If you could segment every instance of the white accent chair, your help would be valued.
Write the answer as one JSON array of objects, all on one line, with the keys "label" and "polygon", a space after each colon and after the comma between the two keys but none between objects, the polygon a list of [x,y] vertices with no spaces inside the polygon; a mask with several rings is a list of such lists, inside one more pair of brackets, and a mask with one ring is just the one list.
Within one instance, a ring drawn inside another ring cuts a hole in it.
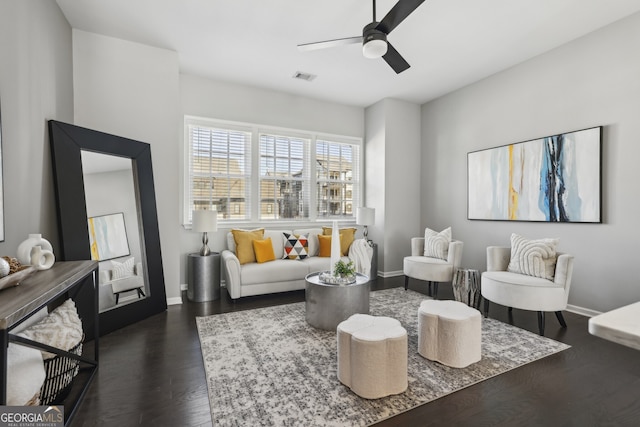
[{"label": "white accent chair", "polygon": [[406,291],[408,288],[409,278],[417,279],[428,282],[428,295],[432,297],[432,283],[434,288],[433,298],[437,300],[438,286],[438,282],[451,282],[456,269],[460,268],[462,257],[463,242],[455,240],[450,241],[448,251],[448,256],[447,260],[429,257],[424,256],[424,251],[425,237],[413,237],[411,240],[411,256],[405,257],[403,263],[403,271],[405,278],[404,286]]},{"label": "white accent chair", "polygon": [[481,293],[484,300],[484,316],[488,317],[489,301],[508,307],[510,315],[513,308],[538,312],[538,323],[540,335],[544,335],[545,321],[545,312],[555,312],[557,318],[563,328],[567,327],[561,311],[566,309],[571,282],[574,257],[569,254],[558,252],[554,276],[553,280],[545,279],[507,271],[511,254],[511,247],[489,246],[487,250],[487,271],[482,273],[481,280]]}]

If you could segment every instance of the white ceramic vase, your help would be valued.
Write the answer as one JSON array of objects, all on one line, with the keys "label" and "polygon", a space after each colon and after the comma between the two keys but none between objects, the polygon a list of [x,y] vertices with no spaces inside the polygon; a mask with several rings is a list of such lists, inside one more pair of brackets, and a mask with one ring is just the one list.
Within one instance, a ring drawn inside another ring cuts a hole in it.
[{"label": "white ceramic vase", "polygon": [[31,265],[31,253],[32,249],[36,246],[40,246],[42,250],[50,251],[53,254],[52,246],[49,241],[43,238],[41,234],[29,234],[29,238],[21,243],[18,247],[16,257],[22,265]]},{"label": "white ceramic vase", "polygon": [[39,245],[37,245],[32,248],[31,253],[31,265],[38,270],[44,270],[48,269],[52,267],[55,261],[55,257],[52,251],[44,249]]}]

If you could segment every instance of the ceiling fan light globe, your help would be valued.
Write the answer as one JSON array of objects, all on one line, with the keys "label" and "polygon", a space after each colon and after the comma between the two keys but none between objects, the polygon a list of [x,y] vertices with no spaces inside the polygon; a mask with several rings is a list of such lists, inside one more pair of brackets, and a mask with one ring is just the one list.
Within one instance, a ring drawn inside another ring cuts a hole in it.
[{"label": "ceiling fan light globe", "polygon": [[364,44],[363,45],[363,54],[366,58],[373,59],[379,58],[383,56],[387,53],[387,41],[378,39],[373,39]]}]

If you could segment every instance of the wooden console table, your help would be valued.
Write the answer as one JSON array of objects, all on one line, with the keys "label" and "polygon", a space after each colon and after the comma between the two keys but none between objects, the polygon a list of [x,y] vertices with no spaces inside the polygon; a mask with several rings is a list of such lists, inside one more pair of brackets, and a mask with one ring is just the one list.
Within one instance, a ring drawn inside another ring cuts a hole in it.
[{"label": "wooden console table", "polygon": [[[71,393],[62,403],[65,407],[65,426],[70,422],[77,408],[97,370],[99,349],[98,344],[98,263],[94,261],[70,261],[55,263],[51,269],[37,272],[26,278],[17,286],[0,291],[0,405],[6,405],[7,395],[7,355],[9,342],[44,350],[78,360],[81,368],[75,380]],[[74,299],[79,293],[89,287],[93,295],[93,306],[90,311],[84,306],[82,312],[94,314],[92,319],[82,318],[85,337],[93,337],[94,347],[91,357],[79,356],[12,334],[12,330],[43,308],[66,298]]]}]

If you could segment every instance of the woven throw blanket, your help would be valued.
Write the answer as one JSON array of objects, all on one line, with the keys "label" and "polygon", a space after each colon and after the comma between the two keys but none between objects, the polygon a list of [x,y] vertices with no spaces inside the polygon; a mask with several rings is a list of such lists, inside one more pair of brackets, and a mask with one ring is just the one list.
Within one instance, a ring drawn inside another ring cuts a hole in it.
[{"label": "woven throw blanket", "polygon": [[[17,335],[31,339],[38,342],[67,351],[74,347],[81,342],[83,335],[82,324],[77,312],[75,304],[73,300],[69,299],[55,309],[47,316],[37,323],[29,327]],[[51,353],[43,351],[41,356],[46,360],[56,356]]]}]

